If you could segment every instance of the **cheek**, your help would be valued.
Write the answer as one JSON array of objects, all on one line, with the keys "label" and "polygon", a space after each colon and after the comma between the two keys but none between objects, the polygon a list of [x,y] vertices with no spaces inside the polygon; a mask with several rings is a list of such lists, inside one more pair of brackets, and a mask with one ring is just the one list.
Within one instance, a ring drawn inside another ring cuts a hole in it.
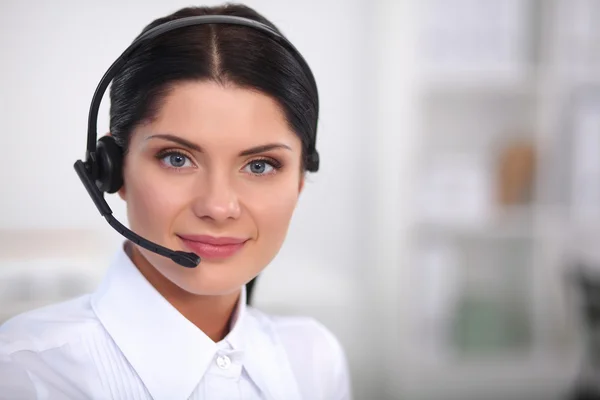
[{"label": "cheek", "polygon": [[139,164],[131,163],[132,167],[125,173],[127,209],[131,226],[156,238],[161,236],[161,232],[165,231],[173,220],[176,214],[185,203],[181,185],[174,185],[172,180],[165,179],[165,175],[153,168],[144,167]]},{"label": "cheek", "polygon": [[293,213],[296,207],[298,199],[298,182],[292,181],[266,188],[254,194],[246,201],[246,205],[252,214],[258,229],[259,236],[263,238],[268,237],[269,241],[273,241],[279,246],[286,233]]}]

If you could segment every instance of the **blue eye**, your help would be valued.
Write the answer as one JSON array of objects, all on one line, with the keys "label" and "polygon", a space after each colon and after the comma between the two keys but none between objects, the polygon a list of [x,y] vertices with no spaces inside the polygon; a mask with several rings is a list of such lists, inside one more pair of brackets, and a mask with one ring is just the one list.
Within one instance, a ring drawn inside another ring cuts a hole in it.
[{"label": "blue eye", "polygon": [[190,159],[185,155],[181,153],[175,152],[171,152],[163,155],[161,159],[162,162],[169,167],[175,168],[179,168],[190,167],[193,165]]},{"label": "blue eye", "polygon": [[277,167],[272,165],[271,163],[265,160],[254,160],[247,164],[245,168],[246,171],[254,175],[265,175],[273,172]]}]

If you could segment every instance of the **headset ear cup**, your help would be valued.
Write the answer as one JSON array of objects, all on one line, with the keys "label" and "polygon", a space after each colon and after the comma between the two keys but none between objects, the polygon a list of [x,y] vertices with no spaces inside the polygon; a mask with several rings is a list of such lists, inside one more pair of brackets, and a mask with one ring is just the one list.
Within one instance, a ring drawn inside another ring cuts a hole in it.
[{"label": "headset ear cup", "polygon": [[316,172],[319,170],[320,158],[318,153],[316,150],[312,150],[308,155],[306,161],[306,169],[310,172]]},{"label": "headset ear cup", "polygon": [[96,183],[101,191],[109,193],[115,193],[123,186],[122,166],[123,156],[121,148],[117,144],[113,136],[104,136],[98,140],[96,152],[98,167],[98,176]]}]

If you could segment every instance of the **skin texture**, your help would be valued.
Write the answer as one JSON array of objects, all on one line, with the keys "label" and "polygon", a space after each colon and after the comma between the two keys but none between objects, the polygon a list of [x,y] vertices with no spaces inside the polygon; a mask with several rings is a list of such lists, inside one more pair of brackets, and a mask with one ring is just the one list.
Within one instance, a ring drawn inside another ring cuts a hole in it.
[{"label": "skin texture", "polygon": [[[134,264],[149,281],[174,307],[215,341],[222,339],[228,330],[228,323],[243,285],[261,272],[277,254],[286,236],[291,218],[304,184],[304,175],[301,169],[301,141],[290,128],[278,103],[266,95],[259,92],[226,84],[205,81],[179,83],[171,88],[154,119],[136,128],[132,135],[124,166],[124,185],[119,194],[126,203],[130,227],[139,234],[166,247],[191,252],[180,235],[208,235],[214,237],[232,237],[247,240],[238,252],[227,258],[204,258],[196,269],[184,268],[165,258],[130,244],[129,251]],[[244,155],[243,151],[275,143],[281,147]],[[171,135],[195,144],[196,149],[156,135]]]}]

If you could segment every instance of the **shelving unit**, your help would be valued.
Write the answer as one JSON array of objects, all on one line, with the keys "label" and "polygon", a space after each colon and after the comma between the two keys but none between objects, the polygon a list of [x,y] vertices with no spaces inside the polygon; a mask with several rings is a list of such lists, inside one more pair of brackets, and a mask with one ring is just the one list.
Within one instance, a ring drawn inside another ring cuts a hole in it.
[{"label": "shelving unit", "polygon": [[[410,342],[414,344],[409,364],[416,373],[415,388],[433,376],[441,382],[477,382],[485,377],[507,383],[517,370],[526,376],[542,374],[545,383],[567,386],[578,365],[577,338],[572,310],[566,299],[565,277],[571,258],[583,253],[580,238],[592,243],[594,232],[600,232],[600,67],[600,28],[591,15],[600,16],[600,3],[586,0],[429,0],[422,2],[420,42],[419,123],[415,206],[416,214],[409,228],[411,293],[404,296],[412,302]],[[451,396],[442,383],[435,393]],[[589,95],[581,102],[581,92]]]}]

